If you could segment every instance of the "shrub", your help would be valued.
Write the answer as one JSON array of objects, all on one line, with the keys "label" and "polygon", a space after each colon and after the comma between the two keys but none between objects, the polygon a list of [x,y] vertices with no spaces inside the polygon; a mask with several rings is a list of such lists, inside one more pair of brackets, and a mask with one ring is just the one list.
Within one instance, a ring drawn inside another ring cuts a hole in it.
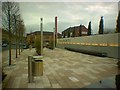
[{"label": "shrub", "polygon": [[41,55],[41,43],[40,36],[37,36],[35,39],[35,45],[36,51],[38,55]]}]

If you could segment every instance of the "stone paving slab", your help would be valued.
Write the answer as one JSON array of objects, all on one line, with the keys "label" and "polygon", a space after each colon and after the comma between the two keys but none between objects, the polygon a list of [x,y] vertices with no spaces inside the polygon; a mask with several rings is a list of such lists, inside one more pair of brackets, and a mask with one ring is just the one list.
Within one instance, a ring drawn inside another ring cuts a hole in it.
[{"label": "stone paving slab", "polygon": [[18,58],[16,60],[13,56],[12,60],[14,61],[11,66],[3,65],[3,70],[7,75],[7,76],[3,82],[3,87],[8,88],[81,88],[91,84],[98,81],[98,82],[102,79],[115,75],[119,72],[116,65],[117,61],[117,60],[112,58],[102,57],[93,56],[85,54],[69,51],[62,49],[56,48],[53,50],[45,48],[44,47],[43,69],[43,76],[35,77],[34,78],[34,82],[32,83],[28,83],[28,55],[35,55],[35,49],[30,50],[28,49],[24,50]]}]

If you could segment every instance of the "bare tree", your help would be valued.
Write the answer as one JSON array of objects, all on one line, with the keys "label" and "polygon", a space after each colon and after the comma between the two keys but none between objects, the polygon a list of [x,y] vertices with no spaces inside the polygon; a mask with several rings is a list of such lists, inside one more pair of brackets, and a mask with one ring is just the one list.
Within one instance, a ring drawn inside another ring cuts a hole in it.
[{"label": "bare tree", "polygon": [[2,13],[3,11],[2,16],[2,24],[4,29],[8,31],[9,31],[9,65],[11,65],[11,41],[12,37],[11,39],[11,34],[15,32],[14,29],[15,31],[14,27],[13,23],[15,23],[13,21],[14,17],[12,16],[20,14],[19,13],[19,6],[17,2],[3,2],[2,5]]},{"label": "bare tree", "polygon": [[18,57],[17,52],[18,52],[17,48],[18,50],[18,32],[19,28],[18,30],[19,22],[18,18],[21,16],[19,15],[13,15],[14,17],[14,29],[15,35],[16,41],[15,39],[16,45],[16,59]]},{"label": "bare tree", "polygon": [[[22,52],[23,50],[23,45],[25,32],[25,28],[23,20],[20,20],[19,25],[19,42],[20,40],[19,47],[20,45],[19,49],[19,53],[20,51],[20,47]],[[21,43],[22,44],[20,44],[20,43]]]}]

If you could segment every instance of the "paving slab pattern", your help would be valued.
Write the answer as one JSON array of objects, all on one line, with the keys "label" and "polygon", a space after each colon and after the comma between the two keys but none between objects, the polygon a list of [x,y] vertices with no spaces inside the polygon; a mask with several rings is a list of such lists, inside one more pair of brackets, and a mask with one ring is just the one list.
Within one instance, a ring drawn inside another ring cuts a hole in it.
[{"label": "paving slab pattern", "polygon": [[28,49],[24,50],[18,58],[15,58],[14,54],[12,59],[13,61],[11,66],[5,65],[4,64],[6,64],[6,62],[3,63],[3,71],[7,74],[7,76],[3,82],[3,87],[8,88],[81,88],[91,84],[98,81],[98,82],[102,79],[115,75],[119,72],[116,65],[117,61],[116,59],[105,57],[99,57],[85,54],[69,51],[62,49],[56,48],[53,50],[45,48],[44,47],[43,69],[43,76],[39,76],[34,77],[34,82],[32,83],[28,83],[28,55],[35,55],[35,49],[30,50]]}]

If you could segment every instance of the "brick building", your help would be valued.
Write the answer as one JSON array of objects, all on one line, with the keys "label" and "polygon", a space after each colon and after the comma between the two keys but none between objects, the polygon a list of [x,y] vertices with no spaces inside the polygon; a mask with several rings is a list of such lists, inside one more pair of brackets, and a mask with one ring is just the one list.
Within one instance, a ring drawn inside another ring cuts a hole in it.
[{"label": "brick building", "polygon": [[[51,43],[52,41],[53,43],[53,32],[51,32],[43,31],[43,46],[45,46]],[[29,34],[27,34],[27,40],[28,44],[32,44],[34,47],[35,39],[36,37],[41,35],[41,32],[39,31],[35,31],[37,32],[33,32]],[[58,33],[58,38],[61,38],[61,34]]]},{"label": "brick building", "polygon": [[63,38],[68,37],[73,37],[86,36],[88,35],[88,29],[83,25],[78,26],[70,27],[63,31],[62,34]]}]

